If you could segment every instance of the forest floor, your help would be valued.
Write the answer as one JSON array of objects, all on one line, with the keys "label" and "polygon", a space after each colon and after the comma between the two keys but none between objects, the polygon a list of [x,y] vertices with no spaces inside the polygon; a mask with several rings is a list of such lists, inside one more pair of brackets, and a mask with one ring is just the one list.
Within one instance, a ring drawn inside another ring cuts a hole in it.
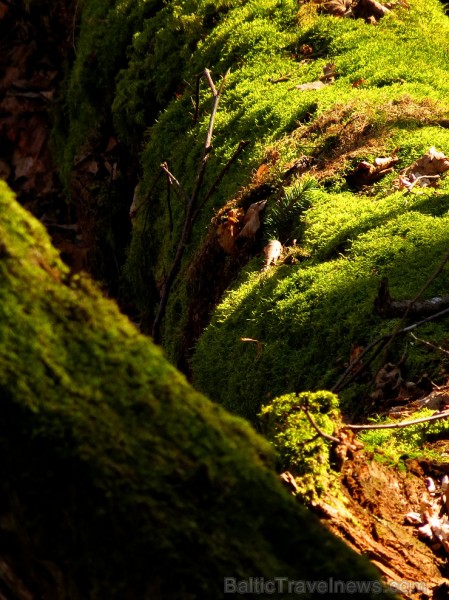
[{"label": "forest floor", "polygon": [[[49,128],[49,113],[56,89],[62,78],[61,65],[58,61],[58,45],[68,43],[67,39],[42,37],[36,37],[36,24],[31,21],[17,19],[10,4],[0,3],[0,26],[8,35],[9,50],[1,55],[0,102],[0,175],[9,182],[27,208],[31,209],[48,227],[55,243],[63,253],[69,264],[76,269],[88,266],[85,259],[88,253],[78,223],[72,223],[63,202],[51,156]],[[345,499],[331,504],[323,500],[312,507],[326,526],[358,552],[368,557],[378,568],[387,582],[395,585],[405,598],[448,598],[449,568],[444,550],[435,550],[418,538],[416,527],[405,524],[404,516],[408,513],[418,511],[422,495],[426,490],[425,481],[427,477],[440,478],[449,471],[449,465],[414,458],[405,460],[406,470],[402,471],[377,461],[367,452],[360,450],[345,462],[341,474],[341,486]],[[15,598],[26,600],[32,597],[21,581],[13,572],[14,564],[3,556],[0,560],[4,587],[14,587]]]},{"label": "forest floor", "polygon": [[440,550],[435,552],[429,545],[418,539],[416,527],[405,524],[405,514],[419,510],[421,496],[426,492],[425,480],[426,476],[436,475],[439,470],[437,465],[424,460],[408,460],[407,471],[401,472],[381,464],[361,450],[344,465],[341,482],[345,498],[338,509],[320,502],[315,508],[323,523],[358,552],[368,557],[391,586],[397,588],[405,598],[444,598],[449,574],[446,554]]}]

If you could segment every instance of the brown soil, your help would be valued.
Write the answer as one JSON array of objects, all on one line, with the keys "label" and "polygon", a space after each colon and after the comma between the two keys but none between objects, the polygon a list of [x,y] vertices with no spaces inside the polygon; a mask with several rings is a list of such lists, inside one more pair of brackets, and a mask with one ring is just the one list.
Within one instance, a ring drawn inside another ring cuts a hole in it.
[{"label": "brown soil", "polygon": [[[381,464],[360,450],[344,465],[341,482],[344,495],[344,501],[322,502],[314,507],[326,526],[358,552],[368,557],[379,570],[386,583],[402,591],[401,597],[414,599],[447,597],[445,593],[449,575],[447,556],[440,551],[436,552],[418,538],[415,527],[404,524],[404,514],[419,510],[419,501],[426,489],[424,480],[427,475],[440,476],[446,467],[425,461],[409,461],[406,472],[399,472],[391,467]],[[422,593],[425,587],[428,593]]]}]

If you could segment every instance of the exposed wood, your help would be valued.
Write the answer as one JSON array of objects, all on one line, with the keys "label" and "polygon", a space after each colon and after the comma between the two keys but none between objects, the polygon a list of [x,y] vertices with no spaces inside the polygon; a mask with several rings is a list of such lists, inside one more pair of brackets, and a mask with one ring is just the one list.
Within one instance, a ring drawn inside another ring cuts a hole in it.
[{"label": "exposed wood", "polygon": [[376,313],[383,318],[391,318],[402,317],[406,311],[409,317],[424,317],[436,314],[449,307],[449,296],[437,297],[427,300],[394,300],[391,296],[387,279],[383,278],[380,285],[378,294],[374,304]]}]

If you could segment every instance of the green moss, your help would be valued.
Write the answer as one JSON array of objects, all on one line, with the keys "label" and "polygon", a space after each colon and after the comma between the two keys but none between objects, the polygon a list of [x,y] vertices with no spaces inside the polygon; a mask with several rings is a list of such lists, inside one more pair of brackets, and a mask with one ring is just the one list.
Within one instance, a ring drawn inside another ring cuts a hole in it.
[{"label": "green moss", "polygon": [[[336,166],[328,183],[338,192],[345,187],[343,176],[355,161],[390,152],[399,145],[400,167],[427,149],[425,140],[432,138],[444,151],[447,141],[446,132],[439,126],[430,127],[419,137],[424,124],[438,122],[447,112],[447,61],[444,56],[448,23],[438,2],[427,3],[415,0],[409,10],[396,9],[373,29],[361,21],[320,16],[306,18],[301,13],[297,21],[294,4],[260,0],[242,5],[237,3],[227,6],[214,26],[196,46],[184,68],[183,76],[188,85],[183,95],[168,106],[151,129],[143,155],[144,189],[151,188],[160,163],[166,161],[188,191],[192,187],[209,117],[210,93],[205,86],[201,95],[200,121],[196,126],[191,122],[194,75],[208,65],[216,79],[230,66],[231,72],[220,107],[215,129],[214,152],[204,190],[243,138],[252,142],[243,156],[238,169],[232,170],[205,208],[195,229],[178,282],[174,286],[165,321],[164,343],[172,360],[176,361],[189,303],[185,281],[188,267],[214,212],[236,193],[262,159],[266,146],[274,146],[280,154],[280,165],[305,153],[332,158],[351,152],[351,159]],[[125,272],[136,292],[136,301],[142,312],[151,318],[157,298],[149,302],[150,293],[143,280],[152,278],[161,283],[172,260],[183,217],[182,201],[174,204],[174,231],[169,233],[165,187],[153,191],[151,203],[152,226],[142,213],[132,241]],[[335,84],[313,92],[299,92],[294,85],[315,80],[320,76],[324,65],[330,61],[335,63],[339,75]],[[305,61],[298,51],[303,43],[310,44],[318,56]],[[143,252],[150,252],[150,276],[142,266]],[[177,12],[188,21],[194,17],[188,4]],[[289,80],[275,85],[269,80],[288,73]],[[360,78],[366,81],[360,88],[351,85]],[[201,15],[205,5],[198,3],[197,9]],[[348,220],[357,220],[357,210]],[[380,183],[378,193],[386,191]]]},{"label": "green moss", "polygon": [[[376,580],[375,571],[327,532],[281,488],[270,468],[270,447],[243,421],[231,416],[191,388],[147,338],[143,337],[85,277],[70,277],[41,226],[16,203],[5,184],[0,182],[0,391],[1,509],[15,524],[9,534],[22,557],[27,556],[29,574],[49,563],[63,574],[71,599],[132,598],[222,598],[224,577],[286,577],[311,580],[321,579]],[[62,598],[55,589],[45,597]]]},{"label": "green moss", "polygon": [[[422,457],[437,460],[441,458],[440,452],[425,447],[430,439],[447,438],[448,425],[444,420],[407,426],[407,428],[366,430],[359,433],[359,437],[367,449],[373,451],[375,459],[380,462],[404,468],[404,460],[409,458]],[[411,417],[400,419],[404,421],[428,417],[436,412],[427,408],[414,413]],[[394,424],[396,420],[375,418],[372,424]]]},{"label": "green moss", "polygon": [[[193,361],[195,385],[231,410],[252,419],[267,398],[281,395],[295,389],[303,390],[332,387],[349,359],[352,344],[365,346],[378,336],[392,330],[395,324],[372,314],[380,278],[389,277],[392,295],[397,298],[412,298],[439,263],[445,252],[449,223],[447,212],[449,198],[446,193],[439,194],[433,191],[418,195],[392,195],[383,200],[343,195],[322,195],[322,201],[310,209],[305,224],[305,241],[317,256],[295,266],[281,266],[265,275],[258,272],[260,261],[248,266],[248,271],[226,296],[215,312],[211,323],[200,340]],[[436,367],[436,357],[428,353],[425,361],[419,349],[416,361],[415,349],[411,349],[409,357],[410,377]],[[422,334],[435,340],[447,338],[447,325],[443,320],[440,324],[427,325]],[[426,293],[429,297],[445,294],[446,287],[444,275],[435,281]],[[240,337],[251,337],[263,343],[263,350],[259,355],[251,345],[240,342]],[[403,352],[406,341],[401,340],[394,351],[398,361]],[[359,393],[353,387],[342,399],[356,399]],[[431,214],[436,208],[440,216]]]},{"label": "green moss", "polygon": [[289,471],[294,475],[298,488],[297,494],[306,501],[315,501],[325,493],[338,493],[337,473],[332,468],[332,459],[330,451],[330,443],[319,436],[300,407],[305,405],[317,426],[328,435],[333,435],[340,419],[338,398],[329,392],[321,391],[316,393],[290,394],[276,398],[262,409],[260,416],[262,430],[265,436],[272,442],[278,453],[279,468],[283,471]]},{"label": "green moss", "polygon": [[[97,121],[99,109],[105,105],[123,142],[134,151],[142,140],[142,207],[136,221],[124,273],[130,294],[147,325],[152,322],[163,282],[172,264],[184,217],[184,202],[172,194],[173,230],[170,226],[165,181],[152,187],[164,160],[189,194],[192,190],[209,120],[211,97],[206,83],[201,84],[198,122],[193,122],[196,76],[208,66],[216,82],[231,68],[216,121],[214,144],[201,199],[242,138],[252,142],[202,210],[168,303],[162,336],[170,361],[179,362],[190,301],[189,268],[206,234],[213,215],[248,182],[269,148],[280,154],[272,173],[274,181],[284,165],[304,154],[312,156],[323,187],[297,226],[303,233],[299,251],[310,258],[297,267],[282,266],[263,277],[251,272],[260,269],[261,259],[250,263],[215,315],[193,358],[196,385],[233,410],[254,420],[261,404],[294,389],[330,387],[337,380],[353,344],[364,345],[393,326],[371,314],[380,277],[389,276],[393,295],[406,298],[415,294],[444,250],[449,205],[446,182],[439,193],[389,194],[394,174],[375,185],[368,196],[351,191],[344,178],[358,162],[397,151],[399,169],[407,166],[432,145],[448,153],[449,137],[444,125],[448,112],[448,21],[438,0],[412,0],[408,9],[397,7],[374,28],[361,21],[324,16],[291,1],[257,0],[246,2],[224,0],[215,5],[203,0],[157,4],[150,2],[127,3],[88,1],[84,8],[76,63],[70,76],[66,101],[69,118],[68,153],[73,157]],[[316,80],[327,62],[336,63],[337,81],[319,90],[302,92],[294,86]],[[437,369],[435,357],[415,350],[408,356],[411,376],[424,368]],[[258,337],[264,344],[262,355],[239,339],[243,336]],[[444,322],[426,329],[436,340],[446,337]],[[445,293],[441,277],[428,293]],[[303,43],[313,48],[311,57],[300,54]],[[344,401],[357,397],[357,388],[351,388]],[[288,75],[287,81],[271,83],[281,75]]]}]

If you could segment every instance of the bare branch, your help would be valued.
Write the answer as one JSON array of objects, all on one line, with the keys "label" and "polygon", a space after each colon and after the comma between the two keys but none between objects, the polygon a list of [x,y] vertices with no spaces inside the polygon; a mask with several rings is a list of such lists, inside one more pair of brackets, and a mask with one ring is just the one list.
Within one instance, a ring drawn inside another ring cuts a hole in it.
[{"label": "bare branch", "polygon": [[[152,333],[154,341],[159,342],[160,325],[163,319],[171,288],[175,280],[180,268],[185,249],[189,241],[192,229],[197,215],[196,206],[202,185],[209,156],[212,149],[212,138],[214,127],[216,114],[227,76],[229,71],[225,74],[222,81],[218,93],[214,85],[208,69],[205,69],[204,74],[207,79],[213,95],[213,102],[205,144],[202,159],[200,163],[192,194],[186,204],[185,216],[183,228],[174,259],[169,273],[166,279],[162,292],[160,301],[153,324]],[[170,172],[165,163],[160,167],[167,171],[173,179],[174,183],[178,183],[178,189],[182,190],[183,188]]]},{"label": "bare branch", "polygon": [[166,162],[165,162],[160,165],[162,170],[166,173],[170,185],[174,185],[178,192],[181,197],[188,203],[190,200],[189,196],[180,183],[173,174],[169,171],[168,166]]},{"label": "bare branch", "polygon": [[417,341],[432,348],[440,351],[444,353],[449,355],[449,351],[446,350],[440,346],[433,344],[430,342],[417,337],[414,333],[410,333],[411,337]]},{"label": "bare branch", "polygon": [[167,189],[167,204],[169,216],[170,233],[170,237],[173,231],[173,220],[171,204],[171,186],[172,184],[170,176],[166,173]]},{"label": "bare branch", "polygon": [[[397,336],[405,334],[427,323],[445,316],[449,315],[449,308],[441,311],[407,327],[395,331],[390,334],[386,334],[376,339],[367,346],[364,350],[348,367],[340,377],[335,385],[331,389],[331,391],[337,393],[346,385],[350,383],[359,376],[364,369],[368,366],[386,345],[390,341]],[[370,358],[367,362],[363,364],[362,368],[355,371],[355,367],[360,364],[363,359],[371,349],[380,344],[380,346]],[[348,379],[347,378],[349,374],[353,374]]]},{"label": "bare branch", "polygon": [[308,410],[307,406],[304,404],[299,407],[304,411],[304,412],[311,425],[315,430],[318,434],[320,436],[329,441],[340,443],[339,439],[324,432],[320,429],[313,419]]},{"label": "bare branch", "polygon": [[213,194],[232,165],[238,158],[245,148],[249,145],[250,141],[241,141],[238,146],[234,153],[220,172],[211,186],[200,205],[196,210],[193,216],[194,221],[198,217],[199,213],[204,206]]},{"label": "bare branch", "polygon": [[377,314],[383,318],[391,318],[402,317],[407,310],[409,317],[421,318],[437,313],[444,309],[449,307],[449,296],[438,297],[427,300],[396,300],[392,298],[389,290],[388,279],[384,277],[381,282],[377,296],[374,303],[374,309]]},{"label": "bare branch", "polygon": [[442,412],[426,417],[409,421],[405,421],[397,423],[382,424],[368,425],[353,425],[349,424],[344,426],[345,429],[358,430],[390,429],[399,428],[410,426],[417,424],[439,420],[449,417],[449,410],[447,410]]},{"label": "bare branch", "polygon": [[[355,378],[359,376],[381,351],[383,347],[387,350],[391,345],[396,337],[412,330],[426,323],[444,316],[449,313],[449,309],[443,310],[420,321],[408,327],[401,329],[401,324],[404,322],[413,306],[436,278],[442,271],[444,267],[449,260],[449,250],[444,256],[434,271],[427,280],[407,307],[400,322],[391,334],[384,335],[373,341],[349,367],[345,371],[333,387],[331,391],[336,392],[340,391],[345,386],[352,382]],[[382,344],[362,367],[354,373],[354,367],[359,364],[370,349],[378,344]],[[351,372],[352,376],[347,380],[346,379]]]},{"label": "bare branch", "polygon": [[204,75],[206,79],[214,97],[214,98],[218,96],[218,93],[211,76],[210,71],[207,67],[204,71]]},{"label": "bare branch", "polygon": [[193,122],[194,126],[197,123],[199,115],[199,104],[200,84],[201,78],[204,74],[199,74],[196,76],[195,89],[195,110],[193,118]]}]

